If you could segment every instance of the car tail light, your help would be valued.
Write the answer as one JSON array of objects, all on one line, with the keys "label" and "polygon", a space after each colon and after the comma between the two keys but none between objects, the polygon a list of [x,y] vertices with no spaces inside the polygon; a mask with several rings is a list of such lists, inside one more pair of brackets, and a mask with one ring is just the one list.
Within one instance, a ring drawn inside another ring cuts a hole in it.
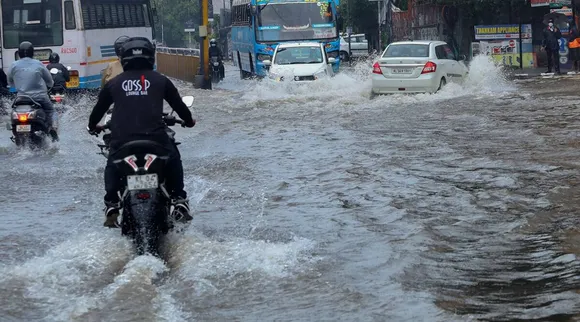
[{"label": "car tail light", "polygon": [[378,62],[375,62],[374,66],[373,64],[373,71],[371,71],[375,74],[382,74],[382,71]]},{"label": "car tail light", "polygon": [[434,63],[430,61],[426,63],[423,69],[421,74],[431,73],[436,71],[436,69],[437,65]]},{"label": "car tail light", "polygon": [[70,76],[79,76],[79,71],[77,70],[70,70],[69,73]]}]

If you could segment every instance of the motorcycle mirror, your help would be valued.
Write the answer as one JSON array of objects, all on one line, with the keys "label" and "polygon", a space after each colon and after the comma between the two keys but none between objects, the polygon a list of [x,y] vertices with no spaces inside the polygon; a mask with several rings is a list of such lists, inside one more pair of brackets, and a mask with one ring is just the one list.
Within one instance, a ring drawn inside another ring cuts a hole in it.
[{"label": "motorcycle mirror", "polygon": [[59,70],[56,68],[52,68],[51,70],[50,68],[50,73],[54,75],[58,74]]},{"label": "motorcycle mirror", "polygon": [[193,106],[194,98],[193,96],[186,96],[182,97],[182,99],[183,102],[188,108]]}]

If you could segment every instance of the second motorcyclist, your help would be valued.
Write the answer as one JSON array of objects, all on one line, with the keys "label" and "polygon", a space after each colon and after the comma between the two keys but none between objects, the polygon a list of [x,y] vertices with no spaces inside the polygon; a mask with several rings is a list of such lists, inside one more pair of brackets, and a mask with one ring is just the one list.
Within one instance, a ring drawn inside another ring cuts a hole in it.
[{"label": "second motorcyclist", "polygon": [[220,64],[219,69],[220,67],[219,73],[220,71],[220,77],[222,80],[225,76],[225,68],[223,62],[223,57],[222,53],[220,49],[217,45],[217,43],[216,39],[211,39],[210,41],[209,54],[210,61],[212,57],[217,57]]},{"label": "second motorcyclist", "polygon": [[25,41],[19,45],[18,54],[19,60],[13,62],[7,75],[9,85],[15,87],[17,93],[17,97],[29,97],[39,104],[46,113],[46,125],[49,133],[54,141],[58,140],[57,130],[52,127],[56,120],[57,115],[55,112],[47,91],[53,86],[54,82],[52,77],[48,70],[39,60],[33,59],[34,53],[34,48],[32,43]]},{"label": "second motorcyclist", "polygon": [[70,81],[70,75],[68,70],[65,66],[60,63],[60,56],[56,53],[52,53],[49,58],[49,63],[46,68],[51,72],[53,68],[59,71],[55,74],[51,73],[54,83],[50,93],[48,94],[64,94],[67,88],[65,83]]}]

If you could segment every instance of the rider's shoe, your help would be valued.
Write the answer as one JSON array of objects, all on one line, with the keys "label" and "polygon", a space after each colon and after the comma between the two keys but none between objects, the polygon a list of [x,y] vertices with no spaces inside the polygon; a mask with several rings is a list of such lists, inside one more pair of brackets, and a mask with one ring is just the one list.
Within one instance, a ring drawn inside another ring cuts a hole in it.
[{"label": "rider's shoe", "polygon": [[120,214],[120,208],[119,204],[116,204],[108,203],[106,207],[105,208],[105,218],[104,226],[110,228],[119,228],[120,226],[118,222],[118,218]]},{"label": "rider's shoe", "polygon": [[170,209],[170,215],[176,222],[183,223],[191,221],[193,218],[190,213],[189,203],[187,199],[176,199],[172,201]]}]

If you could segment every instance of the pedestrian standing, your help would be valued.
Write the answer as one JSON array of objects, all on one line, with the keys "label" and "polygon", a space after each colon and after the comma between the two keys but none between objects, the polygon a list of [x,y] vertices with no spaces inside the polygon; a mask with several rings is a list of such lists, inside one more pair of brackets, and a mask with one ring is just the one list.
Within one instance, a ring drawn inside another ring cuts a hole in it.
[{"label": "pedestrian standing", "polygon": [[555,26],[553,19],[549,19],[548,27],[544,29],[543,33],[544,39],[542,45],[547,54],[548,65],[548,69],[547,73],[552,73],[552,67],[555,67],[556,74],[560,74],[559,45],[558,41],[562,36],[560,29]]},{"label": "pedestrian standing", "polygon": [[580,35],[576,26],[573,22],[570,27],[569,38],[569,59],[573,62],[574,72],[576,73],[580,72]]}]

